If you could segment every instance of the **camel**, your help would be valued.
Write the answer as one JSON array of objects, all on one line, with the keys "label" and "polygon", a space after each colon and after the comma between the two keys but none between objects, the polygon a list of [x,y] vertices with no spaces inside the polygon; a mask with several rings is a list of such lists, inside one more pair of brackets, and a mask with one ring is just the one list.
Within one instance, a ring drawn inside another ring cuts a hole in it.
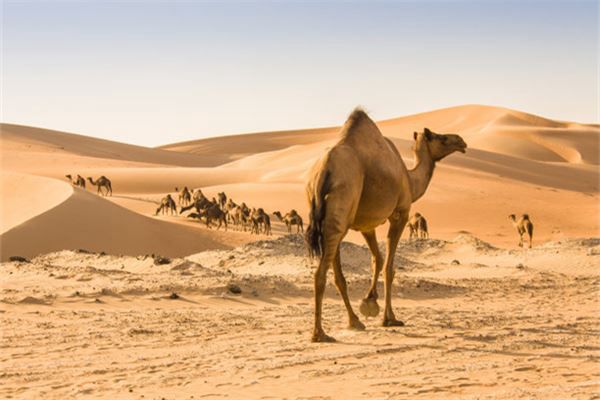
[{"label": "camel", "polygon": [[77,177],[77,179],[73,180],[71,175],[69,174],[65,175],[65,176],[70,182],[73,186],[80,187],[84,189],[86,188],[86,185],[85,180],[82,176],[78,174]]},{"label": "camel", "polygon": [[193,203],[192,203],[187,206],[182,206],[180,210],[180,214],[193,208],[195,208],[197,212],[199,212],[204,209],[212,205],[213,203],[209,200],[200,192],[200,195],[195,199]]},{"label": "camel", "polygon": [[204,218],[206,219],[206,225],[209,229],[212,221],[218,221],[217,231],[223,224],[225,227],[225,231],[227,231],[227,222],[226,213],[220,208],[218,204],[214,204],[204,209],[200,210],[196,213],[192,213],[187,217],[191,217],[199,219]]},{"label": "camel", "polygon": [[97,186],[97,192],[100,196],[102,193],[102,189],[104,188],[106,192],[104,195],[106,196],[111,195],[112,197],[112,187],[111,182],[107,177],[103,176],[99,177],[96,182],[90,177],[87,178],[90,183],[95,186]]},{"label": "camel", "polygon": [[410,233],[409,239],[420,238],[424,239],[429,237],[428,231],[428,227],[426,219],[419,213],[415,213],[408,221],[407,226],[409,227]]},{"label": "camel", "polygon": [[294,208],[289,213],[287,213],[283,217],[280,211],[275,211],[273,214],[282,222],[286,225],[289,234],[291,234],[292,229],[292,225],[297,225],[297,233],[304,232],[303,225],[303,220]]},{"label": "camel", "polygon": [[[310,255],[319,257],[319,264],[314,276],[315,294],[313,342],[332,342],[336,340],[326,334],[322,326],[322,304],[328,269],[333,266],[335,281],[348,313],[350,329],[364,330],[365,326],[354,312],[350,303],[340,257],[340,243],[350,228],[361,232],[371,252],[372,277],[370,289],[360,305],[361,314],[375,317],[379,312],[377,285],[378,277],[384,265],[385,308],[382,322],[384,327],[404,326],[403,322],[397,319],[392,308],[392,283],[394,275],[394,255],[403,230],[408,220],[411,204],[423,196],[431,180],[436,162],[457,151],[465,153],[467,145],[458,134],[437,134],[426,128],[421,133],[413,132],[416,167],[408,171],[393,142],[383,136],[377,126],[364,111],[357,109],[350,114],[341,131],[341,138],[312,168],[306,189],[310,211],[309,224],[305,236]],[[380,254],[374,228],[389,220],[385,261]]]},{"label": "camel", "polygon": [[192,196],[186,185],[183,190],[179,192],[177,187],[176,186],[175,191],[179,193],[178,198],[180,206],[185,206],[191,203]]},{"label": "camel", "polygon": [[204,198],[205,197],[201,190],[202,189],[199,189],[195,191],[192,190],[193,194],[192,197],[194,202],[200,198]]},{"label": "camel", "polygon": [[170,213],[172,214],[176,214],[176,206],[175,202],[169,193],[167,196],[162,199],[160,204],[158,208],[156,210],[155,215],[158,215],[160,211],[162,214],[166,214]]},{"label": "camel", "polygon": [[529,248],[532,248],[533,226],[532,222],[531,222],[528,214],[523,214],[517,221],[515,214],[510,214],[508,218],[512,221],[513,226],[516,228],[519,235],[519,247],[523,247],[523,237],[526,233],[529,238]]},{"label": "camel", "polygon": [[253,209],[250,215],[251,223],[252,221],[251,233],[261,234],[261,227],[262,225],[262,230],[264,234],[268,235],[272,235],[271,229],[270,216],[261,208]]},{"label": "camel", "polygon": [[243,202],[242,205],[236,206],[234,210],[230,212],[235,226],[238,226],[240,230],[246,231],[246,228],[250,222],[250,211]]},{"label": "camel", "polygon": [[222,210],[225,210],[225,206],[227,201],[227,197],[225,193],[224,192],[220,192],[219,194],[218,192],[218,202]]}]

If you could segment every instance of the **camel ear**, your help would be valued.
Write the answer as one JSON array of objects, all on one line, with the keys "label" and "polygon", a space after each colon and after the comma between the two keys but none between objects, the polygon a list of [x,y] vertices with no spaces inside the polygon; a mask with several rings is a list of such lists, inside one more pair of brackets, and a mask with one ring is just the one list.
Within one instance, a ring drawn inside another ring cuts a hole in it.
[{"label": "camel ear", "polygon": [[433,135],[431,131],[427,128],[424,128],[424,133],[427,140],[429,141],[433,139]]},{"label": "camel ear", "polygon": [[413,137],[415,141],[417,138],[418,133],[416,131],[413,133]]}]

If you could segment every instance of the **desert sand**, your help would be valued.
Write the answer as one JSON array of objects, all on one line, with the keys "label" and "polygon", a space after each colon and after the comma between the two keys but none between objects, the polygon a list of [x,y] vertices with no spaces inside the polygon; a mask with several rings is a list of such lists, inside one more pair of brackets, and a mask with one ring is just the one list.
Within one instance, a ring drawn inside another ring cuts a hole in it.
[{"label": "desert sand", "polygon": [[[347,331],[344,306],[329,278],[324,313],[324,325],[340,342],[333,344],[311,344],[313,260],[308,259],[300,235],[287,236],[285,227],[272,216],[274,236],[210,229],[183,216],[153,216],[159,200],[177,187],[201,188],[209,198],[224,190],[230,198],[268,211],[296,209],[307,220],[304,184],[309,167],[337,140],[338,127],[236,135],[147,148],[38,128],[2,123],[0,141],[0,314],[2,318],[0,393],[5,398],[440,398],[590,398],[600,390],[598,323],[599,246],[600,126],[553,120],[499,107],[467,105],[377,122],[383,133],[392,139],[410,168],[412,164],[412,132],[427,127],[439,133],[459,133],[470,146],[466,154],[455,154],[439,163],[426,195],[412,207],[427,217],[431,240],[408,242],[406,232],[396,255],[395,310],[408,326],[385,330],[378,319],[366,320],[367,332]],[[342,247],[342,259],[354,305],[367,291],[370,258],[360,235],[351,231]],[[535,225],[533,249],[521,249],[507,214],[529,213]],[[101,198],[88,181],[87,190],[71,186],[64,174],[111,178],[115,195]],[[167,264],[155,266],[152,254],[171,258]],[[27,257],[31,262],[7,261],[12,256]],[[241,295],[228,290],[231,283],[241,288]],[[383,241],[385,225],[377,231]]]}]

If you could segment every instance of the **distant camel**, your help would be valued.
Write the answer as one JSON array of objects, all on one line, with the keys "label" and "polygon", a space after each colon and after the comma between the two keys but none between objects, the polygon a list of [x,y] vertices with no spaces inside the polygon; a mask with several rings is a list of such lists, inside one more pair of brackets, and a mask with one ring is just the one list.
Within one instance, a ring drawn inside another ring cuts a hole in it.
[{"label": "distant camel", "polygon": [[271,229],[270,216],[261,208],[253,211],[250,215],[251,220],[252,224],[251,233],[261,234],[261,225],[262,227],[262,232],[267,235],[272,235]]},{"label": "distant camel", "polygon": [[[394,274],[393,262],[399,240],[409,215],[411,204],[419,199],[425,192],[430,182],[436,162],[457,151],[464,152],[467,146],[460,136],[452,134],[437,134],[426,128],[420,133],[414,132],[415,167],[408,171],[393,141],[384,137],[374,122],[361,109],[356,109],[348,118],[341,131],[341,138],[312,168],[306,189],[310,212],[310,222],[305,236],[310,253],[320,257],[319,265],[315,273],[315,304],[313,342],[329,342],[335,340],[326,334],[322,326],[322,305],[328,269],[333,266],[335,281],[348,313],[350,328],[364,330],[364,326],[352,309],[342,268],[340,254],[340,244],[349,229],[360,231],[365,239],[372,254],[371,264],[373,272],[370,290],[360,306],[361,313],[374,317],[379,312],[377,288],[378,277],[384,264],[385,307],[383,321],[385,327],[404,326],[403,322],[397,319],[392,308],[392,285]],[[374,228],[389,220],[385,263],[380,254]]]},{"label": "distant camel", "polygon": [[295,209],[293,209],[283,217],[280,211],[276,211],[273,213],[279,220],[285,224],[289,233],[291,233],[292,225],[297,225],[297,233],[304,232],[303,225],[303,221],[302,219]]},{"label": "distant camel", "polygon": [[166,194],[168,195],[162,199],[160,204],[158,208],[156,210],[155,215],[158,215],[160,211],[163,214],[175,214],[177,213],[175,201],[173,199],[170,194]]},{"label": "distant camel", "polygon": [[193,208],[195,208],[198,213],[202,210],[214,204],[209,200],[200,192],[200,194],[190,205],[183,207],[181,207],[180,212],[180,214],[189,210]]},{"label": "distant camel", "polygon": [[194,201],[198,200],[199,198],[203,198],[205,197],[201,190],[202,189],[197,189],[196,191],[192,190],[192,197]]},{"label": "distant camel", "polygon": [[229,198],[224,208],[224,211],[226,211],[228,220],[229,223],[233,223],[235,224],[234,214],[237,207],[237,204],[230,198]]},{"label": "distant camel", "polygon": [[416,213],[408,220],[407,226],[409,227],[410,233],[409,239],[418,238],[423,238],[421,239],[429,238],[427,221],[420,213]]},{"label": "distant camel", "polygon": [[235,226],[240,227],[238,228],[246,232],[247,227],[251,221],[250,210],[245,203],[240,204],[242,205],[236,206],[234,210],[230,212]]},{"label": "distant camel", "polygon": [[523,214],[522,217],[517,220],[515,214],[510,214],[508,218],[512,221],[513,226],[516,228],[519,235],[519,247],[523,247],[523,237],[526,233],[529,238],[529,248],[532,248],[533,226],[532,222],[531,222],[528,214]]},{"label": "distant camel", "polygon": [[[186,185],[183,190],[179,193],[178,198],[180,206],[185,206],[191,203],[191,198],[192,200],[191,194]],[[178,192],[178,188],[176,186],[175,191]]]},{"label": "distant camel", "polygon": [[218,222],[217,231],[223,224],[226,232],[228,226],[227,222],[226,213],[220,209],[219,204],[214,204],[206,208],[201,210],[196,213],[192,213],[187,217],[195,218],[199,219],[204,218],[206,219],[206,227],[210,228],[212,222],[216,221]]},{"label": "distant camel", "polygon": [[86,185],[85,180],[82,176],[78,174],[76,180],[73,180],[71,175],[69,174],[65,175],[65,176],[70,182],[73,186],[80,187],[84,189],[86,188]]},{"label": "distant camel", "polygon": [[220,192],[219,194],[218,192],[218,202],[222,210],[225,210],[225,206],[227,201],[227,197],[225,193],[224,192]]},{"label": "distant camel", "polygon": [[97,186],[97,192],[100,196],[102,193],[102,188],[104,188],[106,192],[104,195],[107,196],[109,195],[112,196],[112,187],[111,182],[107,177],[103,176],[102,176],[96,181],[95,181],[90,177],[87,178],[90,183],[95,186]]}]

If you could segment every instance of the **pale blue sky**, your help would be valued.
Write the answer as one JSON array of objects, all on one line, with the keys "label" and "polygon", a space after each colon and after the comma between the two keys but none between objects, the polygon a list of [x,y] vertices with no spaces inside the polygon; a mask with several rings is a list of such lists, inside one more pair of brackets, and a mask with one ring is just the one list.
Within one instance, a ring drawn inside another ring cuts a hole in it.
[{"label": "pale blue sky", "polygon": [[136,144],[155,145],[221,134],[339,125],[354,106],[363,105],[377,120],[450,106],[471,103],[498,105],[555,118],[583,122],[599,122],[598,1],[487,1],[279,2],[46,1],[2,1],[2,121],[69,131]]}]

